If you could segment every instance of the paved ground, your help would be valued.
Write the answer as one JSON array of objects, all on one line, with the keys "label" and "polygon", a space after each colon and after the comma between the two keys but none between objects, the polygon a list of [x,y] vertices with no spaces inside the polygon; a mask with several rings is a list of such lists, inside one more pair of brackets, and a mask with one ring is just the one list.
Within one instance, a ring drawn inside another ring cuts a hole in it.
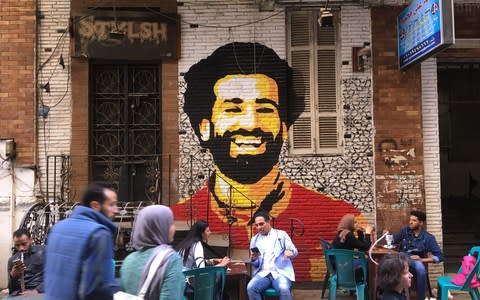
[{"label": "paved ground", "polygon": [[[294,287],[293,292],[294,300],[316,299],[321,300],[321,289],[295,289]],[[459,292],[453,294],[453,300],[466,300],[471,298],[467,293]],[[347,293],[338,292],[336,298],[340,300],[355,300],[356,298],[355,296],[351,296]],[[4,290],[0,292],[0,298],[7,295],[8,291]],[[29,298],[20,297],[18,298],[14,298],[19,300],[24,299],[25,300]],[[325,299],[328,299],[328,290],[325,295]],[[434,297],[430,299],[435,299]]]},{"label": "paved ground", "polygon": [[[308,299],[321,300],[321,289],[295,289],[294,287],[293,292],[294,300],[303,300]],[[457,292],[452,294],[454,300],[464,300],[471,299],[468,293],[461,292]],[[342,293],[341,291],[337,293],[336,299],[343,300],[355,300],[356,298],[355,296],[351,296],[347,293]],[[328,290],[325,294],[325,300],[328,300]],[[430,299],[436,299],[435,297]]]}]

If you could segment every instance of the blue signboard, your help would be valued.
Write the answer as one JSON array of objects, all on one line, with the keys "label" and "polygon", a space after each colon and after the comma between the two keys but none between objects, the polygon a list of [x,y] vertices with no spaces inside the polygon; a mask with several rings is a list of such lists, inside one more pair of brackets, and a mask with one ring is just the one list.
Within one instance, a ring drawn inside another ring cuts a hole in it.
[{"label": "blue signboard", "polygon": [[427,58],[448,46],[454,43],[453,8],[452,0],[414,0],[407,8],[403,10],[397,18],[397,34],[399,61],[400,70],[414,62],[422,60]]}]

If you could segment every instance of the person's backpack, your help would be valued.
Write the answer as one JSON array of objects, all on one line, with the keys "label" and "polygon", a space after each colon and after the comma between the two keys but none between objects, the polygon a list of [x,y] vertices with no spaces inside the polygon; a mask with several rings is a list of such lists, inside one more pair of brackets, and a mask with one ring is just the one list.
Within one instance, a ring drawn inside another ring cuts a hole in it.
[{"label": "person's backpack", "polygon": [[[472,270],[475,265],[477,259],[473,256],[469,255],[463,257],[461,272],[457,273],[452,279],[451,282],[456,285],[463,286],[466,280],[466,278]],[[480,287],[480,281],[477,277],[475,273],[471,281],[470,285],[473,289],[474,288]]]}]

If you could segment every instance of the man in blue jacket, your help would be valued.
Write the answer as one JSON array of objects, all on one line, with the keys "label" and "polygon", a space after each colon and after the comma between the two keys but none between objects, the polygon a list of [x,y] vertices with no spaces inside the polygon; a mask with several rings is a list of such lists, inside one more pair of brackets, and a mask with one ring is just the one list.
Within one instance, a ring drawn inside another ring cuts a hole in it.
[{"label": "man in blue jacket", "polygon": [[250,300],[262,300],[261,293],[268,288],[272,287],[278,291],[280,295],[280,300],[292,300],[291,290],[290,292],[292,282],[295,281],[295,275],[291,259],[298,255],[298,251],[294,245],[291,239],[285,231],[274,229],[270,224],[270,218],[267,212],[263,211],[258,211],[254,217],[254,224],[258,232],[252,239],[250,245],[251,250],[250,254],[251,258],[251,263],[255,269],[253,273],[253,277],[250,281],[247,287],[248,296]]},{"label": "man in blue jacket", "polygon": [[81,300],[85,299],[94,300],[106,300],[113,299],[113,295],[118,289],[112,265],[113,253],[113,233],[117,230],[116,226],[111,220],[118,211],[116,194],[113,190],[103,187],[98,184],[92,183],[88,187],[80,204],[75,207],[70,217],[58,223],[52,228],[47,240],[45,271],[45,300]]},{"label": "man in blue jacket", "polygon": [[403,228],[399,233],[394,235],[394,244],[399,244],[399,251],[408,254],[410,271],[413,274],[416,281],[417,300],[425,300],[426,278],[426,274],[425,263],[438,263],[444,260],[444,256],[434,236],[425,230],[423,229],[426,219],[426,214],[421,211],[413,211],[410,213],[409,226]]}]

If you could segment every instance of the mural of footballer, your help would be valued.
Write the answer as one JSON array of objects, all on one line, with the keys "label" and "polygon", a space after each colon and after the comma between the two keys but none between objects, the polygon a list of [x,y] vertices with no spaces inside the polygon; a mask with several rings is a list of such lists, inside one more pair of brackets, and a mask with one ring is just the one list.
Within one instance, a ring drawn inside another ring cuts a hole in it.
[{"label": "mural of footballer", "polygon": [[215,169],[203,188],[190,197],[172,206],[176,220],[188,220],[192,209],[194,220],[208,219],[211,231],[228,232],[228,221],[233,222],[231,240],[233,248],[248,249],[251,217],[252,212],[265,210],[275,219],[299,218],[305,225],[304,235],[292,237],[300,253],[294,261],[297,282],[321,280],[325,267],[318,238],[332,240],[336,233],[336,228],[342,216],[347,213],[360,214],[353,206],[304,187],[291,181],[280,171],[278,160],[282,146],[288,136],[288,129],[298,116],[286,106],[288,99],[295,99],[290,79],[292,70],[272,49],[261,44],[235,42],[220,47],[208,57],[193,65],[185,75],[186,87],[184,109],[202,147],[209,149],[213,157]]}]

